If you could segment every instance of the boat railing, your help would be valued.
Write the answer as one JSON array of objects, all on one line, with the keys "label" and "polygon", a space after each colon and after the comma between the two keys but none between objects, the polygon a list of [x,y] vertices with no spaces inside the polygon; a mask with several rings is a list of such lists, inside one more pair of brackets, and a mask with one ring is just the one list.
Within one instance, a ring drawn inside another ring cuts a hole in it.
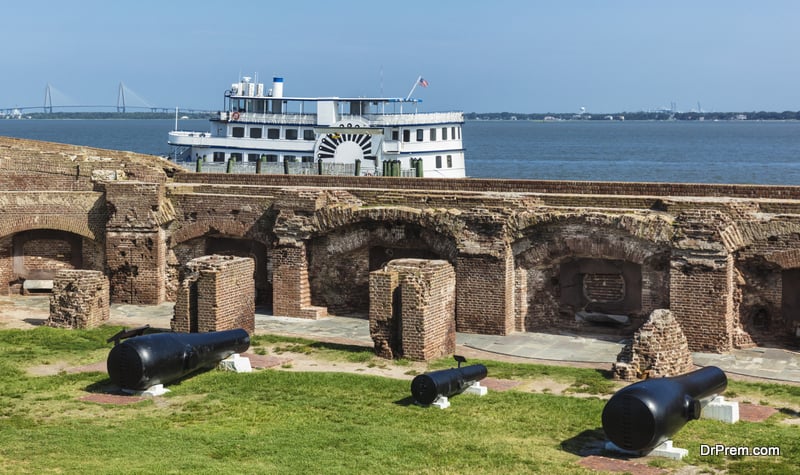
[{"label": "boat railing", "polygon": [[453,123],[460,123],[464,121],[463,112],[436,112],[434,113],[415,113],[393,114],[369,114],[361,116],[369,120],[371,126],[396,126],[426,124]]},{"label": "boat railing", "polygon": [[[289,175],[319,175],[318,163],[289,163],[287,168],[282,162],[261,162],[261,174],[286,174],[287,170]],[[204,162],[201,167],[203,173],[211,173],[256,174],[256,162],[234,162],[233,166],[229,168],[227,162]],[[331,163],[323,163],[322,175],[351,176],[355,175],[355,164]],[[191,161],[177,163],[188,171],[196,172],[196,162]],[[381,176],[380,170],[365,168],[360,171],[363,176]],[[400,175],[404,177],[414,177],[416,171],[412,169],[403,169]]]},{"label": "boat railing", "polygon": [[317,120],[316,114],[298,113],[280,113],[282,114],[266,113],[238,112],[220,112],[220,120],[226,121],[271,124],[315,125]]}]

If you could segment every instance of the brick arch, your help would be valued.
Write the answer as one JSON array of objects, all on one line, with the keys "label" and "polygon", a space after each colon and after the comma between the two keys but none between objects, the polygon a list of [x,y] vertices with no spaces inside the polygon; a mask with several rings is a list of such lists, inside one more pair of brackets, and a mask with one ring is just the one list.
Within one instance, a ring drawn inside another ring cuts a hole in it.
[{"label": "brick arch", "polygon": [[[626,335],[631,334],[653,309],[669,307],[669,265],[672,231],[670,220],[657,215],[633,215],[629,216],[573,212],[518,216],[510,233],[515,239],[512,244],[515,270],[514,296],[517,330],[580,330],[588,325],[575,321],[575,313],[581,311],[622,314],[632,317],[630,325],[614,330]],[[597,285],[594,278],[609,279],[602,287],[608,285],[622,296],[617,300],[594,301],[585,289]]]},{"label": "brick arch", "polygon": [[550,212],[527,211],[513,215],[506,226],[506,231],[512,241],[525,237],[538,227],[550,225],[577,223],[595,227],[617,229],[639,239],[656,243],[667,243],[673,239],[674,233],[672,222],[672,218],[661,214],[648,213],[644,214],[614,214],[572,211],[562,212]]},{"label": "brick arch", "polygon": [[172,233],[170,237],[170,241],[173,246],[200,237],[206,236],[210,234],[218,234],[232,237],[245,238],[252,238],[251,234],[252,226],[237,221],[220,219],[218,220],[205,220],[183,225]]},{"label": "brick arch", "polygon": [[6,220],[0,221],[0,238],[10,236],[24,231],[41,230],[52,230],[69,232],[91,240],[96,241],[105,237],[97,234],[92,228],[89,221],[88,216],[69,217],[61,215],[49,215],[45,214],[37,215],[29,215],[31,216],[16,217],[12,220]]},{"label": "brick arch", "polygon": [[411,224],[424,228],[453,240],[464,228],[464,223],[457,219],[455,215],[447,211],[437,212],[431,212],[413,208],[395,207],[365,208],[329,207],[320,210],[315,213],[311,220],[315,228],[314,235],[321,235],[329,233],[341,228],[366,222],[398,222]]},{"label": "brick arch", "polygon": [[167,263],[166,296],[167,300],[175,300],[183,266],[192,259],[211,253],[252,257],[255,262],[254,280],[255,278],[257,304],[272,305],[272,259],[271,252],[272,240],[267,236],[256,236],[253,225],[231,220],[218,219],[216,220],[204,220],[183,225],[170,235]]},{"label": "brick arch", "polygon": [[327,307],[331,313],[346,315],[367,315],[369,295],[369,272],[380,268],[393,259],[402,258],[445,259],[454,264],[458,253],[456,238],[450,234],[455,224],[439,217],[407,209],[385,208],[317,212],[313,218],[316,230],[306,241],[312,304]]},{"label": "brick arch", "polygon": [[28,280],[52,280],[57,271],[63,269],[78,269],[103,270],[105,261],[105,250],[103,242],[92,239],[92,233],[80,234],[72,231],[70,226],[62,226],[62,230],[46,226],[50,220],[45,219],[34,225],[25,226],[21,222],[19,226],[3,228],[6,232],[10,230],[15,232],[0,237],[0,284],[0,293],[22,291],[23,283]]}]

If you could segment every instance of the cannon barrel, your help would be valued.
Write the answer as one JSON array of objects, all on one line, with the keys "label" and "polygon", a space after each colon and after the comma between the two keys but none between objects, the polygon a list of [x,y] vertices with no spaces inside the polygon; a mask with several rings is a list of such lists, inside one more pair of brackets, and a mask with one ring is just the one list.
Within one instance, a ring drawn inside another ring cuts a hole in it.
[{"label": "cannon barrel", "polygon": [[112,348],[107,359],[107,371],[112,382],[124,389],[143,390],[155,385],[172,382],[200,369],[213,367],[228,356],[246,351],[250,345],[250,335],[243,329],[204,333],[161,333],[144,335],[125,340]]},{"label": "cannon barrel", "polygon": [[632,384],[616,392],[605,406],[602,415],[602,425],[608,439],[622,449],[638,452],[648,452],[667,440],[689,421],[700,417],[701,409],[700,400],[719,394],[727,388],[727,377],[721,369],[711,366],[678,376],[650,379]]},{"label": "cannon barrel", "polygon": [[412,397],[420,404],[428,405],[434,402],[438,396],[449,397],[460,393],[466,389],[471,383],[481,380],[486,377],[488,372],[486,367],[480,364],[436,371],[416,376],[412,381],[411,386]]}]

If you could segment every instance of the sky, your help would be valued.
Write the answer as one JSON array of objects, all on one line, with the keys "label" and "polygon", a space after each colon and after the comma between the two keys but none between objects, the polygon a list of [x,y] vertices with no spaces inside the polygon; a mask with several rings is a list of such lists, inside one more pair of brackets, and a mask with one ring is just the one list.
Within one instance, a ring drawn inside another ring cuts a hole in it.
[{"label": "sky", "polygon": [[219,110],[223,105],[223,92],[242,76],[258,77],[259,82],[270,83],[273,76],[283,76],[285,96],[405,97],[420,75],[430,84],[413,92],[426,112],[439,111],[541,113],[552,112],[622,112],[674,107],[680,111],[800,111],[800,2],[793,0],[673,0],[668,2],[641,0],[500,0],[310,1],[100,0],[38,0],[34,2],[4,2],[0,16],[0,109],[43,105],[48,83],[53,105],[117,105],[119,85],[124,82],[128,106]]}]

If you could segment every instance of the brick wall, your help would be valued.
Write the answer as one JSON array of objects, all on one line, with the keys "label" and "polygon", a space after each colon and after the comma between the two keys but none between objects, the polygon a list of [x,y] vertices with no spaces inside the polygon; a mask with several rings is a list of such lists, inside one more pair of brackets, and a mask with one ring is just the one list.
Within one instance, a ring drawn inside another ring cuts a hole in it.
[{"label": "brick wall", "polygon": [[312,305],[308,273],[308,266],[305,247],[283,246],[273,249],[273,314],[281,316],[289,316],[314,319],[328,315],[326,308]]},{"label": "brick wall", "polygon": [[471,333],[504,335],[514,331],[515,325],[513,302],[514,269],[513,264],[507,261],[513,259],[510,253],[503,260],[492,256],[459,256],[456,265],[456,272],[458,287],[456,299],[456,319],[457,331]]},{"label": "brick wall", "polygon": [[135,304],[157,304],[163,302],[165,297],[166,257],[166,245],[163,225],[174,219],[174,210],[169,202],[164,199],[164,186],[156,183],[148,183],[121,181],[105,184],[107,205],[109,209],[109,219],[106,229],[106,261],[111,287],[112,301]]},{"label": "brick wall", "polygon": [[[79,236],[83,266],[106,271],[114,302],[155,303],[177,296],[179,267],[198,254],[209,237],[245,239],[263,244],[276,314],[313,318],[326,314],[326,305],[341,313],[364,311],[369,270],[375,270],[375,252],[385,249],[432,253],[402,257],[442,258],[454,265],[456,274],[456,323],[462,331],[499,334],[523,330],[554,330],[564,322],[559,280],[560,263],[571,258],[620,260],[641,266],[641,307],[637,319],[656,308],[670,308],[683,326],[691,348],[720,351],[747,344],[751,335],[757,341],[792,342],[797,324],[795,294],[800,293],[800,221],[800,186],[703,185],[656,183],[605,183],[564,181],[411,179],[370,177],[193,174],[178,172],[167,161],[133,154],[0,137],[0,293],[19,285],[22,277],[13,271],[15,237],[32,230],[59,231]],[[367,229],[363,245],[345,250],[339,246]],[[43,244],[33,246],[27,256],[54,259]]]}]

